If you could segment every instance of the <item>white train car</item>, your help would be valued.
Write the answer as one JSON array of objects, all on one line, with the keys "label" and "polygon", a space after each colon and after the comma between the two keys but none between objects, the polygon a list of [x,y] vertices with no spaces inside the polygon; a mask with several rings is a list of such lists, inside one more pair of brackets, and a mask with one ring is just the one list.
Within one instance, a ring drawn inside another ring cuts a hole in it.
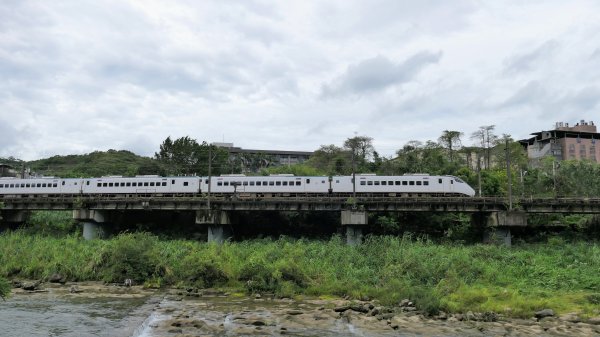
[{"label": "white train car", "polygon": [[[329,189],[329,178],[324,176],[296,176],[284,174],[280,175],[260,176],[230,175],[224,175],[216,177],[211,177],[211,193],[220,194],[246,193],[249,194],[283,194],[328,193]],[[206,193],[208,189],[207,182],[207,178],[203,178],[203,192]]]},{"label": "white train car", "polygon": [[80,193],[82,181],[81,179],[70,179],[50,177],[45,177],[41,178],[22,179],[18,178],[0,178],[0,195],[18,197],[44,195],[67,194],[75,194]]},{"label": "white train car", "polygon": [[82,191],[83,194],[156,194],[160,195],[169,194],[194,194],[201,193],[200,186],[200,177],[171,177],[149,176],[124,177],[118,176],[109,176],[111,177],[93,178],[82,179],[83,186]]},{"label": "white train car", "polygon": [[449,196],[454,195],[474,196],[475,192],[471,187],[459,178],[454,176],[431,176],[427,174],[409,174],[401,176],[391,176],[359,175],[355,176],[357,180],[356,193],[386,193],[390,196],[409,196],[432,195],[432,196],[445,195]]}]

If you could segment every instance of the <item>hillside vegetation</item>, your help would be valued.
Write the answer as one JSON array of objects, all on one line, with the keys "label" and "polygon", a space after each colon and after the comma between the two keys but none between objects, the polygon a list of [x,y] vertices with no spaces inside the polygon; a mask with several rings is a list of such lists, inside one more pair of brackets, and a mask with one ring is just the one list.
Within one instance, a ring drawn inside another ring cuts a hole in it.
[{"label": "hillside vegetation", "polygon": [[27,165],[33,172],[47,176],[70,177],[97,177],[111,175],[117,175],[130,176],[150,174],[161,174],[160,164],[154,159],[137,155],[129,151],[123,151],[109,150],[105,152],[96,151],[88,154],[80,155],[54,156],[49,158],[28,162]]}]

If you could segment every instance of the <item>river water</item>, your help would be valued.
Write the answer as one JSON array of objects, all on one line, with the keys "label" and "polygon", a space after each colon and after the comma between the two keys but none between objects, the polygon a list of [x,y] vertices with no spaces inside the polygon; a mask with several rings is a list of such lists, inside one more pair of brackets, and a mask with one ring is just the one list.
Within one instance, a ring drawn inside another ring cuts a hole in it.
[{"label": "river water", "polygon": [[75,293],[71,293],[69,286],[49,286],[44,291],[31,293],[16,289],[7,301],[0,301],[0,337],[76,337],[98,336],[103,337],[255,336],[311,336],[320,337],[339,336],[400,337],[429,336],[451,337],[462,336],[600,336],[600,327],[583,324],[568,324],[564,322],[533,323],[529,321],[484,323],[431,320],[418,315],[397,315],[390,319],[380,319],[367,314],[359,314],[350,310],[340,313],[332,310],[343,301],[309,299],[301,300],[261,298],[221,294],[183,294],[179,291],[157,292],[135,287],[130,288],[92,284],[77,284]]},{"label": "river water", "polygon": [[126,337],[131,336],[147,317],[152,307],[150,298],[146,296],[132,298],[104,297],[89,298],[81,296],[68,296],[50,292],[46,293],[34,293],[30,294],[20,293],[15,294],[5,301],[0,301],[0,337],[38,337],[61,336],[68,337],[95,336]]}]

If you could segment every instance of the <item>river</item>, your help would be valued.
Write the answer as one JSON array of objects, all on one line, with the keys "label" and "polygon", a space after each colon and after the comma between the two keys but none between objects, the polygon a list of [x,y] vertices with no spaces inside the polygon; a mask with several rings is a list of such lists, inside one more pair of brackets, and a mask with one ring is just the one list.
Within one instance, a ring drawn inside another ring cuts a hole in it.
[{"label": "river", "polygon": [[[588,324],[557,321],[534,322],[530,320],[494,322],[470,322],[458,321],[452,317],[445,320],[430,319],[416,313],[394,313],[385,317],[352,309],[340,312],[339,307],[348,306],[349,302],[342,300],[299,299],[279,299],[257,296],[247,296],[208,291],[189,294],[180,290],[155,291],[134,287],[107,286],[97,283],[81,283],[76,285],[66,286],[47,284],[41,292],[31,292],[15,289],[11,297],[4,301],[0,301],[0,337],[72,336],[129,337],[232,336],[363,336],[376,337],[399,336],[407,337],[420,336],[454,337],[459,336],[585,336],[600,335],[600,327]],[[361,303],[366,307],[372,303]]]}]

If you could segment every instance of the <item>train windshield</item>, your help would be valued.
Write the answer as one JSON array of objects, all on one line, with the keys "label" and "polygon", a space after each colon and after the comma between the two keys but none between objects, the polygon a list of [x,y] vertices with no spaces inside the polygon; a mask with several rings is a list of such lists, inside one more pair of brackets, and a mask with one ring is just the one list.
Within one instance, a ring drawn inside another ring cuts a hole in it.
[{"label": "train windshield", "polygon": [[455,180],[459,183],[466,183],[464,181],[457,177],[455,177]]}]

